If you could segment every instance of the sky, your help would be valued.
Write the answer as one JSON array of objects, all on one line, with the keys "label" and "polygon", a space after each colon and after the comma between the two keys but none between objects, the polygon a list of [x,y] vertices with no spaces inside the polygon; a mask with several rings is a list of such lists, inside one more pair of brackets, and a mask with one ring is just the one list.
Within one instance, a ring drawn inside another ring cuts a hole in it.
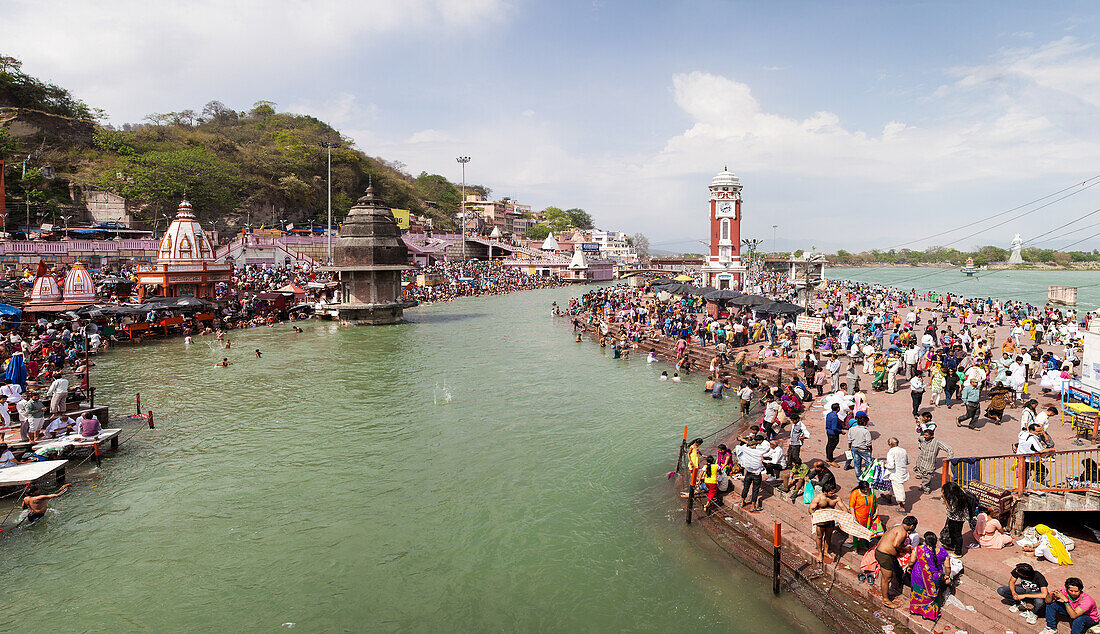
[{"label": "sky", "polygon": [[[462,180],[456,156],[471,156],[465,178],[539,209],[549,205],[586,208],[601,228],[646,234],[655,250],[699,252],[708,231],[707,185],[727,165],[744,184],[742,237],[763,239],[766,249],[861,250],[897,247],[1008,245],[1017,232],[1028,246],[1100,249],[1100,178],[1100,134],[1100,27],[1093,2],[791,2],[535,0],[162,1],[126,0],[40,2],[0,0],[0,53],[23,59],[25,72],[66,87],[90,105],[106,109],[111,123],[139,122],[148,113],[196,109],[215,98],[240,111],[259,100],[273,100],[279,110],[314,115],[338,128],[368,154],[403,163],[414,176],[424,171]],[[1058,233],[1042,233],[1080,217]]]}]

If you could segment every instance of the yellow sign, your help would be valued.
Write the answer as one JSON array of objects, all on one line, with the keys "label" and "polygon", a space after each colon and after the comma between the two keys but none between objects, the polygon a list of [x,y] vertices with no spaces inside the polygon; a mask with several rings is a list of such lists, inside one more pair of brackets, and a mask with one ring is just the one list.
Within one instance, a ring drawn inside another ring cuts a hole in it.
[{"label": "yellow sign", "polygon": [[391,211],[398,224],[399,228],[404,230],[408,230],[410,226],[410,211],[403,209],[391,209]]}]

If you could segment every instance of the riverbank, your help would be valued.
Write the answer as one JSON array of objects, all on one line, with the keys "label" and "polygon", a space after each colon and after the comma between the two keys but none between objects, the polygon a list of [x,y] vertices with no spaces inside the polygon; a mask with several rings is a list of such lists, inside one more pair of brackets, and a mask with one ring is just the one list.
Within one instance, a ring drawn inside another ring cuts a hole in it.
[{"label": "riverbank", "polygon": [[[816,556],[805,505],[800,502],[792,504],[773,485],[764,484],[764,513],[749,513],[741,509],[737,491],[731,492],[718,512],[702,517],[700,503],[695,504],[696,521],[734,556],[760,573],[770,573],[770,543],[775,522],[783,526],[784,543],[782,576],[784,583],[826,622],[841,631],[880,631],[888,621],[914,632],[931,632],[934,624],[909,614],[907,597],[903,596],[904,608],[886,611],[879,603],[872,588],[858,580],[861,556],[849,549],[821,574],[813,562]],[[1068,571],[1046,562],[1039,562],[1015,545],[1004,550],[968,549],[963,559],[966,570],[958,583],[954,601],[944,606],[934,631],[1003,632],[1007,630],[1031,631],[1019,616],[1008,612],[995,592],[1016,560],[1029,561],[1055,583],[1068,574],[1083,577],[1088,588],[1100,586],[1100,549],[1091,533],[1079,525],[1059,523],[1056,518],[1047,522],[1078,540],[1074,555],[1075,565]],[[962,410],[957,404],[954,408],[936,408],[933,419],[940,423],[938,437],[955,448],[955,456],[964,456],[981,446],[981,455],[1009,453],[1018,433],[1019,410],[1009,413],[1002,425],[993,425],[983,418],[976,429],[958,428],[950,423]],[[906,380],[902,379],[898,394],[867,391],[877,454],[884,454],[886,437],[897,436],[909,454],[911,465],[916,459],[916,445]],[[908,482],[909,511],[919,519],[918,532],[938,532],[945,519],[937,482],[932,494],[922,494],[915,476]],[[825,439],[821,424],[824,416],[820,399],[811,403],[803,417],[811,436],[801,451],[804,461],[824,456]],[[734,447],[741,425],[705,442],[704,453],[712,453],[718,441]],[[1068,426],[1053,425],[1050,430],[1058,447],[1071,447],[1072,431]],[[844,501],[855,484],[854,473],[834,469]],[[892,507],[878,513],[888,525],[897,523],[902,515]],[[790,360],[768,361],[778,379],[778,370],[794,371]],[[708,358],[714,352],[691,343],[688,353]],[[1039,396],[1040,410],[1049,405],[1060,406],[1058,400]],[[704,436],[705,429],[697,431],[689,424],[688,437]],[[1007,335],[1008,326],[997,329],[997,339],[1002,342]],[[858,372],[866,387],[870,385],[871,376]],[[637,354],[644,354],[650,344],[642,344]],[[657,352],[668,359],[667,347]],[[1037,383],[1033,383],[1033,393],[1038,393]],[[968,530],[963,538],[972,541]],[[917,303],[927,309],[930,304]]]}]

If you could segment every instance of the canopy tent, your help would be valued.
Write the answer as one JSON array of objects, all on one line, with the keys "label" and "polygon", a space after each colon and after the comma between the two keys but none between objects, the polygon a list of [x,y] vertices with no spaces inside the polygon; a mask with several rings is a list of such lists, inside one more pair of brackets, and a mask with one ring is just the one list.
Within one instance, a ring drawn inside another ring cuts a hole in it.
[{"label": "canopy tent", "polygon": [[672,278],[676,281],[685,282],[690,282],[694,280],[694,278],[685,274],[681,274]]},{"label": "canopy tent", "polygon": [[709,302],[725,302],[743,296],[743,293],[730,289],[710,291],[702,297]]},{"label": "canopy tent", "polygon": [[647,284],[652,286],[656,286],[675,283],[675,281],[669,278],[663,277],[658,277],[648,281]]},{"label": "canopy tent", "polygon": [[22,314],[22,310],[16,307],[6,304],[0,304],[0,316],[19,316]]},{"label": "canopy tent", "polygon": [[690,284],[683,282],[678,283],[668,284],[657,287],[660,290],[676,295],[683,295],[696,294],[700,289]]},{"label": "canopy tent", "polygon": [[294,284],[288,284],[276,290],[276,292],[285,293],[290,293],[296,295],[303,295],[307,293],[307,290],[300,287]]},{"label": "canopy tent", "polygon": [[772,315],[791,315],[800,314],[806,310],[802,307],[789,302],[773,302],[767,304],[759,305],[753,309],[757,312]]},{"label": "canopy tent", "polygon": [[747,295],[744,295],[730,300],[730,304],[742,306],[759,306],[765,304],[772,303],[771,299],[760,295],[751,294]]}]

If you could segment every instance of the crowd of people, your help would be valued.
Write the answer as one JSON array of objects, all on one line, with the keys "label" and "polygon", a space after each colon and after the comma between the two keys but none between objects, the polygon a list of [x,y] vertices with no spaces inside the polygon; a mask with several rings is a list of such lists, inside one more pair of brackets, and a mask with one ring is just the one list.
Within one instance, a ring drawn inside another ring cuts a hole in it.
[{"label": "crowd of people", "polygon": [[564,284],[557,276],[527,275],[519,267],[506,267],[499,261],[470,260],[465,262],[442,261],[408,270],[403,273],[403,281],[406,285],[405,296],[423,304],[447,301],[464,296],[497,295],[524,290],[559,287]]},{"label": "crowd of people", "polygon": [[[917,518],[908,514],[897,527],[882,526],[879,500],[892,504],[902,515],[911,511],[916,499],[909,499],[910,470],[920,483],[917,496],[930,494],[942,478],[941,461],[955,458],[955,450],[936,435],[943,421],[980,432],[979,416],[994,426],[1012,418],[1020,423],[1016,442],[998,452],[1021,456],[1030,482],[1056,487],[1041,457],[1056,447],[1049,427],[1060,412],[1056,406],[1040,407],[1036,396],[1059,393],[1064,379],[1074,377],[1081,360],[1079,330],[1086,325],[1076,311],[987,298],[975,299],[834,280],[821,287],[807,313],[822,319],[809,347],[800,345],[793,319],[756,313],[752,308],[712,306],[692,295],[673,296],[620,286],[595,289],[569,302],[574,331],[590,330],[602,345],[625,350],[642,349],[653,362],[657,345],[673,351],[677,376],[705,372],[707,392],[720,399],[728,389],[741,400],[741,417],[748,429],[704,455],[702,438],[689,446],[687,464],[710,513],[741,483],[741,506],[751,513],[762,510],[762,484],[767,483],[784,499],[804,504],[813,521],[820,565],[832,562],[837,516],[817,512],[839,508],[858,529],[848,545],[863,554],[860,577],[878,576],[883,604],[894,608],[901,585],[911,588],[909,611],[933,621],[968,548],[1005,548],[1015,544],[998,519],[983,512],[974,493],[950,480],[939,489],[944,521],[941,531],[917,532]],[[1030,623],[1045,615],[1052,632],[1058,615],[1070,617],[1074,634],[1096,623],[1096,611],[1080,580],[1071,576],[1060,590],[1010,591],[1007,598],[1043,599],[1035,610],[1020,612]],[[869,429],[872,401],[905,388],[911,397],[914,438],[894,435],[877,452]],[[1071,566],[1072,539],[1041,524],[1025,532],[1025,550],[1038,559]],[[804,461],[800,450],[813,432],[806,416],[818,398],[822,407],[825,456]],[[768,385],[752,372],[757,365],[778,363],[789,368],[786,380]],[[857,485],[842,497],[834,469],[854,470]],[[1100,489],[1100,469],[1085,462],[1078,482]],[[783,298],[791,289],[773,278],[768,287]],[[968,524],[972,532],[969,545],[962,534]],[[961,409],[947,414],[957,401]]]}]

